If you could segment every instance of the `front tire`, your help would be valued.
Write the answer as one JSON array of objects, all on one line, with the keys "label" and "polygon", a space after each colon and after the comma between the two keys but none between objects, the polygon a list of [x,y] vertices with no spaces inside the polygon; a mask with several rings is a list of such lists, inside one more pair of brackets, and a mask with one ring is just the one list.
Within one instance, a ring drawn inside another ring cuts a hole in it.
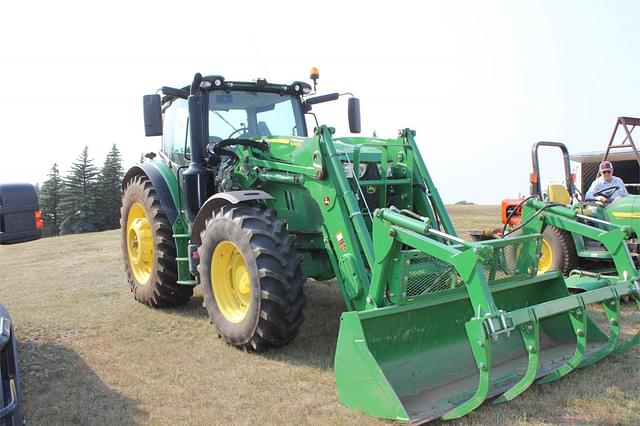
[{"label": "front tire", "polygon": [[306,301],[303,290],[304,277],[301,271],[302,256],[297,253],[294,246],[295,237],[286,231],[285,224],[272,210],[250,205],[227,205],[214,212],[201,235],[200,258],[199,270],[205,306],[212,323],[216,325],[219,333],[229,344],[245,350],[261,352],[271,347],[279,347],[288,343],[296,336],[303,321],[303,308]]},{"label": "front tire", "polygon": [[[549,225],[544,230],[542,234],[541,251],[537,270],[539,274],[554,270],[560,270],[566,277],[570,272],[578,267],[578,259],[576,250],[572,235],[568,232]],[[505,254],[508,258],[507,263],[511,265],[515,265],[519,256],[523,243],[517,247],[509,247],[505,249]],[[511,238],[523,235],[522,229],[518,229],[508,234]]]},{"label": "front tire", "polygon": [[578,267],[578,260],[575,245],[572,237],[570,233],[551,226],[547,226],[544,231],[541,252],[541,256],[538,267],[538,271],[542,273],[551,270],[561,270],[564,276],[568,275],[574,269]]},{"label": "front tire", "polygon": [[147,177],[139,175],[129,181],[124,191],[121,212],[121,241],[127,278],[134,296],[135,300],[154,308],[171,307],[186,303],[193,294],[193,287],[177,284],[176,248],[171,225],[161,205],[159,197]]}]

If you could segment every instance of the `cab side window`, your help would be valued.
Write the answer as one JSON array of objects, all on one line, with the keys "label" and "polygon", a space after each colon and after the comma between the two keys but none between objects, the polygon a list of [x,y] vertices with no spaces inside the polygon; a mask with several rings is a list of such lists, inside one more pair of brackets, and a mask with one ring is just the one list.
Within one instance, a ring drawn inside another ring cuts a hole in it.
[{"label": "cab side window", "polygon": [[189,154],[184,150],[188,148],[188,112],[187,101],[184,99],[175,99],[170,106],[166,110],[164,114],[163,135],[163,152],[174,162],[181,164],[186,162],[185,154]]}]

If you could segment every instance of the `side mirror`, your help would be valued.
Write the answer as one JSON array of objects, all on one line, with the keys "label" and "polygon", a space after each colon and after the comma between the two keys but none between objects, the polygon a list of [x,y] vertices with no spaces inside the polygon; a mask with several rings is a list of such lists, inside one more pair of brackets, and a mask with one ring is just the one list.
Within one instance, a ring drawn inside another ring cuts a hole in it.
[{"label": "side mirror", "polygon": [[145,136],[159,136],[163,134],[162,129],[162,119],[161,98],[159,94],[155,94],[151,95],[144,95],[143,98],[144,120],[145,130]]},{"label": "side mirror", "polygon": [[354,97],[348,98],[348,116],[350,132],[353,133],[361,133],[361,125],[360,104],[359,99]]}]

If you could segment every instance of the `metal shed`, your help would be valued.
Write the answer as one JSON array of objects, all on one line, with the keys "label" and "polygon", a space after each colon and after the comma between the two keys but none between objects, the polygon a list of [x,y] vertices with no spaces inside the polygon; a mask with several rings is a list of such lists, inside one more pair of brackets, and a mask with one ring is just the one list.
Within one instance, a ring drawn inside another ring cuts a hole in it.
[{"label": "metal shed", "polygon": [[[630,194],[640,194],[640,156],[631,134],[636,126],[640,126],[640,119],[628,117],[619,117],[608,145],[604,151],[587,152],[570,155],[571,160],[578,163],[578,167],[576,171],[576,184],[583,196],[593,181],[597,178],[599,163],[605,159],[612,162],[614,169],[614,175],[620,177],[624,182]],[[616,141],[616,134],[622,141]],[[618,133],[619,128],[623,130]]]}]

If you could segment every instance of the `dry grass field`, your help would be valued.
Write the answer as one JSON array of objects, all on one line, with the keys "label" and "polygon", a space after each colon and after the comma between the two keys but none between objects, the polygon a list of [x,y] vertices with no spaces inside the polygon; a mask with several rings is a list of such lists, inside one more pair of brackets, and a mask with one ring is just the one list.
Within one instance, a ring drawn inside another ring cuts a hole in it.
[{"label": "dry grass field", "polygon": [[[107,232],[45,239],[20,245],[0,247],[0,300],[12,314],[19,343],[25,417],[30,425],[217,424],[366,425],[386,423],[346,409],[337,402],[333,372],[333,361],[342,301],[335,282],[308,282],[306,319],[299,336],[287,347],[260,355],[243,353],[224,344],[206,318],[199,288],[186,306],[170,310],[152,310],[134,301],[125,282],[120,251],[118,230]],[[625,353],[609,357],[595,366],[582,369],[555,383],[533,387],[511,403],[495,406],[488,403],[460,421],[447,424],[512,424],[531,425],[554,424],[640,424],[640,349],[636,347]],[[474,228],[491,228],[499,225],[498,206],[452,206],[450,211],[462,236]],[[624,330],[627,335],[640,326],[640,316],[628,304],[624,309],[632,324]]]}]

